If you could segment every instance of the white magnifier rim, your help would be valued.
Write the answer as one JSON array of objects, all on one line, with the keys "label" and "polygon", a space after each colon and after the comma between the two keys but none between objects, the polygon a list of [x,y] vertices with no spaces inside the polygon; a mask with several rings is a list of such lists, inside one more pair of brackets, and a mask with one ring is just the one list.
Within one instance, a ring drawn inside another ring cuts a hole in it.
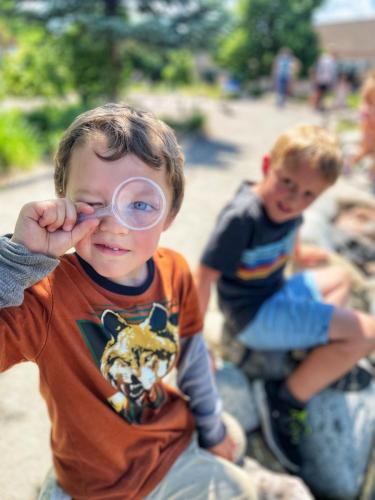
[{"label": "white magnifier rim", "polygon": [[[163,217],[165,213],[167,204],[165,195],[163,191],[159,185],[154,181],[150,179],[145,177],[138,176],[136,177],[131,177],[120,183],[115,190],[112,197],[112,202],[111,206],[112,212],[117,219],[121,224],[129,229],[134,230],[140,231],[149,229],[153,227],[159,223]],[[135,181],[140,181],[145,182],[153,186],[156,190],[160,196],[161,202],[161,206],[159,216],[153,222],[148,225],[143,227],[139,227],[133,226],[123,221],[120,215],[117,205],[116,200],[119,193],[125,185]]]}]

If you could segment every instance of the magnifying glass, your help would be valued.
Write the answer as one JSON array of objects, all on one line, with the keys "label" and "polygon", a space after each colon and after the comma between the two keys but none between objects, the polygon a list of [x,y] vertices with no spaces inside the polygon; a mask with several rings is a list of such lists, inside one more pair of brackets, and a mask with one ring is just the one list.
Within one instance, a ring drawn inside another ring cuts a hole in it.
[{"label": "magnifying glass", "polygon": [[113,194],[111,203],[107,206],[98,208],[93,214],[78,214],[78,221],[109,216],[114,216],[118,222],[129,229],[136,230],[144,230],[152,228],[160,222],[164,215],[166,210],[166,199],[164,193],[158,184],[150,179],[143,177],[132,177],[119,184]]}]

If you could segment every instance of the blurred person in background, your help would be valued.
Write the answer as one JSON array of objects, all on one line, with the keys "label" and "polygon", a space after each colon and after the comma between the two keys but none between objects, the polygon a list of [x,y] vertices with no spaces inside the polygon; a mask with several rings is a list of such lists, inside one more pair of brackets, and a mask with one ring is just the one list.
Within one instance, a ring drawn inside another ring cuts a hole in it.
[{"label": "blurred person in background", "polygon": [[275,84],[276,96],[276,104],[280,107],[284,106],[287,98],[290,93],[292,88],[292,84],[298,70],[299,63],[293,55],[290,49],[284,46],[279,52],[275,59],[273,67],[273,75]]},{"label": "blurred person in background", "polygon": [[313,91],[311,100],[312,106],[317,110],[322,111],[326,110],[325,99],[329,92],[333,91],[335,88],[337,80],[337,64],[335,56],[328,52],[323,52],[318,59],[312,72]]},{"label": "blurred person in background", "polygon": [[371,162],[368,169],[369,179],[372,185],[372,190],[374,193],[375,187],[375,70],[372,70],[366,77],[362,85],[360,93],[361,98],[360,105],[360,129],[361,133],[360,142],[360,147],[358,152],[351,160],[351,166],[356,165],[367,156],[371,156]]}]

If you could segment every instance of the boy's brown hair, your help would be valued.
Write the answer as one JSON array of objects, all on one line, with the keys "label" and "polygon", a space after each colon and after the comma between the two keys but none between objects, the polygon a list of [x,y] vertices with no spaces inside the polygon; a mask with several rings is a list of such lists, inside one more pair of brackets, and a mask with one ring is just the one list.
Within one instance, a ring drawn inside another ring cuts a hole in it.
[{"label": "boy's brown hair", "polygon": [[313,169],[318,170],[329,184],[333,184],[337,179],[341,172],[342,166],[342,155],[339,143],[336,137],[331,133],[321,127],[312,125],[299,125],[288,130],[279,136],[270,153],[270,164],[271,168],[279,169],[284,168],[296,168],[302,163],[306,163]]},{"label": "boy's brown hair", "polygon": [[182,151],[171,128],[151,113],[133,108],[127,105],[110,103],[85,112],[78,116],[65,132],[60,142],[55,158],[55,170],[54,177],[56,194],[60,197],[65,196],[71,155],[75,146],[84,144],[87,139],[100,135],[106,137],[108,148],[108,155],[102,156],[96,152],[97,156],[106,161],[114,161],[128,154],[133,154],[152,168],[159,169],[165,166],[167,179],[172,191],[172,199],[171,212],[176,215],[179,210],[183,199],[185,182],[183,173],[184,157]]}]

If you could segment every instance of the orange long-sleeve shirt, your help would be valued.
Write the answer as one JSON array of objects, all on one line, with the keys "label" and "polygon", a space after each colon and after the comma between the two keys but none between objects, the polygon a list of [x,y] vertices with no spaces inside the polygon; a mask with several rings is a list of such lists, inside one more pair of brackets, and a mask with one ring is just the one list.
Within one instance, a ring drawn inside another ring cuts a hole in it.
[{"label": "orange long-sleeve shirt", "polygon": [[143,286],[136,288],[116,285],[100,277],[74,255],[64,256],[56,270],[26,291],[22,306],[5,308],[0,311],[0,370],[4,370],[21,361],[30,360],[38,364],[40,372],[40,390],[47,404],[52,425],[51,438],[54,465],[59,483],[76,500],[118,500],[142,498],[154,489],[189,442],[194,428],[194,421],[184,396],[176,389],[162,380],[175,365],[178,357],[180,337],[190,336],[202,330],[196,295],[188,266],[180,255],[170,250],[159,249],[148,264],[149,278]]}]

